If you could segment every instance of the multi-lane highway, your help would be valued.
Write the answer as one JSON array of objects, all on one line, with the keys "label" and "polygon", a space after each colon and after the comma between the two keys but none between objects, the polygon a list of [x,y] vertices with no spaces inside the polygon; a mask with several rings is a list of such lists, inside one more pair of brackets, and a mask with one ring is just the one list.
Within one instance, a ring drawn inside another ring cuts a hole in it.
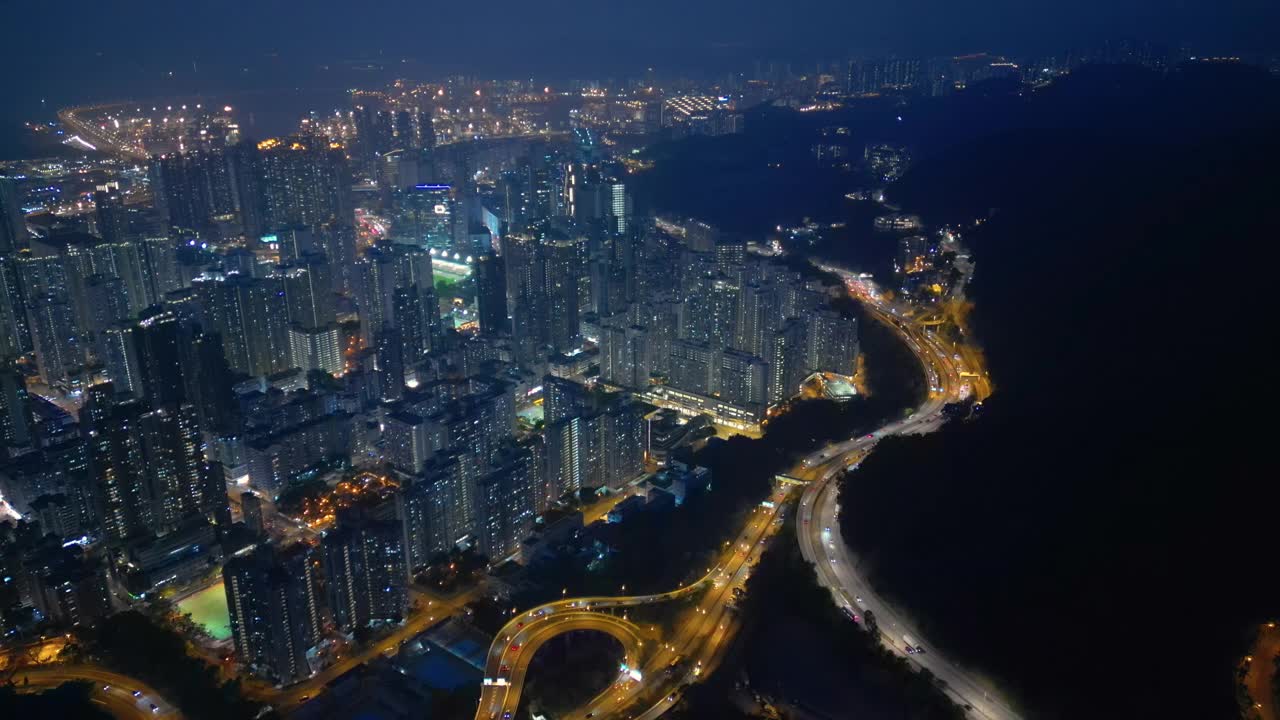
[{"label": "multi-lane highway", "polygon": [[132,718],[163,718],[167,720],[181,720],[182,716],[176,707],[166,701],[153,689],[132,678],[91,666],[79,665],[46,665],[19,670],[12,679],[16,687],[23,691],[50,689],[66,682],[86,681],[94,684],[91,701],[101,706],[117,718],[128,720]]},{"label": "multi-lane highway", "polygon": [[[478,712],[479,717],[500,718],[510,713],[514,715],[518,705],[530,662],[540,646],[554,637],[567,632],[587,630],[607,634],[621,643],[624,651],[623,667],[639,667],[644,646],[643,629],[625,619],[602,612],[594,612],[587,610],[567,609],[541,622],[532,622],[525,628],[524,623],[512,633],[500,633],[486,663],[484,694]],[[611,688],[607,688],[592,703],[607,703]],[[619,682],[623,682],[627,675],[620,671]]]},{"label": "multi-lane highway", "polygon": [[[513,619],[494,640],[476,718],[498,719],[517,710],[528,657],[537,646],[554,635],[579,627],[579,617],[672,599],[710,587],[677,624],[674,637],[642,645],[638,627],[610,624],[608,632],[620,640],[634,636],[635,646],[623,641],[630,661],[634,654],[640,658],[640,680],[631,682],[621,673],[618,682],[568,718],[634,717],[653,720],[679,701],[680,687],[713,670],[737,627],[731,609],[734,587],[741,587],[768,538],[780,524],[779,511],[787,497],[780,489],[764,507],[758,508],[742,535],[731,543],[705,578],[670,593],[641,597],[568,599],[535,608]],[[799,502],[797,532],[804,557],[815,563],[821,582],[855,615],[873,610],[885,643],[944,681],[947,693],[977,716],[994,720],[1017,720],[1019,716],[981,679],[951,663],[930,648],[896,611],[883,602],[857,573],[856,565],[839,534],[835,485],[829,481],[846,468],[855,467],[879,439],[891,435],[930,432],[941,425],[944,405],[974,395],[985,397],[987,384],[980,368],[965,366],[964,361],[975,356],[950,349],[931,332],[912,322],[906,309],[884,303],[851,282],[850,289],[861,296],[875,317],[899,333],[920,360],[931,385],[927,400],[908,417],[889,423],[875,432],[824,447],[805,458],[789,474],[808,483]],[[906,653],[904,635],[926,651]],[[523,666],[510,649],[514,643],[517,653],[527,653]]]},{"label": "multi-lane highway", "polygon": [[[626,715],[642,718],[655,718],[677,701],[680,687],[711,671],[717,665],[736,627],[732,613],[733,589],[742,587],[767,540],[781,525],[779,510],[786,497],[786,488],[780,488],[768,502],[755,510],[741,535],[726,544],[716,562],[702,578],[670,592],[635,596],[568,598],[533,608],[513,618],[497,635],[490,649],[476,717],[480,720],[497,720],[517,711],[528,662],[537,646],[560,633],[581,629],[598,629],[623,642],[628,670],[619,672],[618,681],[567,718],[599,718]],[[671,638],[659,638],[654,627],[647,630],[625,618],[628,608],[680,600],[694,601],[680,612]]]},{"label": "multi-lane highway", "polygon": [[[947,694],[978,717],[994,720],[1016,720],[1020,716],[985,680],[943,658],[901,614],[882,600],[859,573],[856,560],[841,538],[837,487],[830,481],[847,468],[855,467],[879,439],[889,435],[927,432],[941,425],[940,412],[946,403],[961,400],[972,392],[983,398],[988,386],[981,368],[966,366],[961,358],[975,358],[976,354],[949,351],[933,334],[905,319],[902,310],[879,301],[875,296],[862,293],[863,301],[876,318],[897,331],[921,361],[932,385],[928,399],[909,417],[886,426],[872,434],[831,445],[809,456],[794,473],[809,482],[801,498],[796,529],[803,556],[815,565],[820,582],[831,590],[837,602],[861,617],[871,610],[885,643],[917,665],[926,668],[945,683]],[[907,652],[905,636],[924,652]]]}]

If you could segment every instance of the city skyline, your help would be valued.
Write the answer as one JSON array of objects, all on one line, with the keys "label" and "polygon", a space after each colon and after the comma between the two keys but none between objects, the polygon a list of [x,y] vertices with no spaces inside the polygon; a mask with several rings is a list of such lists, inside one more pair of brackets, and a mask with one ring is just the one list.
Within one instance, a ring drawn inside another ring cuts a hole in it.
[{"label": "city skyline", "polygon": [[[1280,716],[1268,493],[1261,435],[1239,406],[1266,377],[1246,326],[1264,307],[1260,242],[1276,236],[1270,189],[1280,111],[1280,56],[1263,31],[1280,10],[1255,3],[1181,3],[1155,19],[1143,2],[1065,6],[894,4],[523,5],[497,1],[486,29],[473,8],[264,5],[251,18],[227,8],[86,8],[61,39],[75,47],[39,67],[24,36],[0,65],[17,77],[6,114],[24,121],[0,170],[0,706],[44,714],[102,712],[120,719],[481,719],[906,717],[936,720],[1199,715]],[[50,23],[47,8],[5,11],[22,23]],[[1169,602],[1191,581],[1198,607]]]}]

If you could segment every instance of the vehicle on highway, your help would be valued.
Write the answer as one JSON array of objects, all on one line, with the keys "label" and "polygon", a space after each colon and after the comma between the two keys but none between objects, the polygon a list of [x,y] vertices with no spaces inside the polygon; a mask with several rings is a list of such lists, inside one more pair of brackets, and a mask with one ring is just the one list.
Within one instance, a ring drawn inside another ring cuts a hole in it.
[{"label": "vehicle on highway", "polygon": [[137,690],[133,690],[132,693],[133,697],[138,698],[136,697],[141,697],[142,695],[141,691]]},{"label": "vehicle on highway", "polygon": [[925,651],[922,645],[919,644],[912,636],[903,634],[903,640],[907,654],[923,654]]},{"label": "vehicle on highway", "polygon": [[150,703],[150,709],[152,713],[158,713],[159,708],[156,704],[152,703],[151,705]]}]

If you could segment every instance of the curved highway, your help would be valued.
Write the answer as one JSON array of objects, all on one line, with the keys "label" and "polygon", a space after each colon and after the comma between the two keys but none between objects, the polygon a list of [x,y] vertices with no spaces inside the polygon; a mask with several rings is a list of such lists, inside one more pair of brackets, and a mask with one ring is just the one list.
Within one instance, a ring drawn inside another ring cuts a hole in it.
[{"label": "curved highway", "polygon": [[[643,647],[642,630],[636,625],[626,620],[609,614],[584,610],[570,610],[545,620],[520,627],[512,634],[498,634],[503,642],[492,649],[486,663],[484,692],[478,712],[478,717],[501,718],[508,713],[514,715],[518,707],[528,668],[539,647],[558,635],[569,632],[587,630],[605,633],[621,643],[624,651],[623,666],[639,667]],[[612,693],[607,689],[591,702],[598,702]]]},{"label": "curved highway", "polygon": [[[742,588],[765,544],[781,525],[780,509],[788,492],[784,486],[772,495],[769,503],[755,509],[742,534],[724,546],[716,564],[700,579],[669,592],[636,596],[568,598],[539,606],[516,615],[495,637],[486,662],[485,679],[476,713],[477,720],[500,720],[518,708],[527,665],[538,645],[561,633],[579,629],[595,629],[607,632],[625,643],[628,668],[637,671],[634,675],[620,673],[619,681],[566,719],[613,717],[628,709],[643,719],[657,717],[678,700],[679,688],[716,667],[737,625],[731,609],[735,589]],[[672,638],[656,638],[656,627],[648,633],[625,618],[626,608],[683,599],[695,601],[678,616]],[[628,644],[619,633],[633,632],[635,644]],[[611,612],[623,612],[623,618],[614,617]],[[645,635],[655,637],[646,644]],[[596,623],[584,625],[592,617]]]},{"label": "curved highway", "polygon": [[[820,583],[830,589],[838,603],[857,616],[872,611],[884,642],[919,667],[926,668],[945,683],[946,693],[976,716],[993,720],[1021,720],[1017,712],[984,680],[950,662],[925,642],[920,634],[897,611],[882,600],[858,572],[857,561],[843,541],[839,526],[837,486],[829,481],[846,469],[854,468],[881,437],[897,434],[917,434],[934,430],[942,423],[941,410],[946,403],[962,400],[970,393],[966,378],[982,378],[981,373],[966,371],[957,354],[948,351],[932,334],[903,318],[903,314],[863,293],[864,304],[880,320],[898,332],[921,361],[932,383],[929,398],[911,416],[886,426],[871,434],[833,445],[810,455],[795,472],[797,476],[810,481],[802,495],[796,531],[803,556],[815,565]],[[906,636],[924,652],[907,652]]]},{"label": "curved highway", "polygon": [[[600,629],[625,642],[628,667],[639,670],[636,682],[624,677],[583,707],[565,716],[574,720],[622,716],[653,720],[679,701],[680,688],[716,668],[738,626],[733,613],[733,590],[743,588],[752,565],[782,521],[779,513],[787,499],[788,486],[782,485],[755,512],[739,537],[727,544],[715,566],[701,579],[667,593],[626,597],[594,597],[563,599],[528,610],[513,618],[495,637],[486,667],[486,678],[476,715],[477,720],[497,720],[516,713],[528,663],[538,645],[560,633],[578,629]],[[867,435],[832,444],[809,455],[792,470],[791,477],[807,482],[799,505],[797,532],[803,555],[816,565],[820,581],[854,614],[873,610],[886,643],[943,681],[948,695],[980,717],[992,720],[1020,720],[1019,716],[981,680],[932,651],[905,653],[903,635],[912,636],[916,646],[924,647],[918,635],[860,579],[838,531],[836,493],[830,480],[846,468],[855,467],[881,437],[928,432],[942,425],[942,407],[971,395],[970,379],[986,384],[983,375],[965,370],[960,355],[947,349],[931,334],[907,319],[907,313],[877,301],[851,284],[850,290],[862,295],[873,315],[902,335],[922,363],[930,385],[929,397],[914,413]],[[643,645],[643,631],[629,622],[604,614],[629,607],[692,597],[704,588],[706,592],[678,619],[673,637]],[[623,628],[634,634],[629,645]]]},{"label": "curved highway", "polygon": [[181,720],[182,715],[175,706],[165,700],[152,688],[132,678],[91,666],[79,665],[46,665],[17,670],[12,679],[13,685],[22,691],[30,689],[49,689],[67,682],[86,681],[94,684],[91,700],[121,720],[133,720],[137,718],[164,718],[168,720]]}]

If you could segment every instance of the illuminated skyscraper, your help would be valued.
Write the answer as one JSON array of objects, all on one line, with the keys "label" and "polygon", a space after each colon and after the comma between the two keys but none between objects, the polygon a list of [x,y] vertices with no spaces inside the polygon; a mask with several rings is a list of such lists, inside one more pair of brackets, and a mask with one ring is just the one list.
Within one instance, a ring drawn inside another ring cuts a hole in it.
[{"label": "illuminated skyscraper", "polygon": [[272,546],[262,546],[247,555],[232,558],[223,567],[223,577],[233,641],[240,661],[258,673],[281,684],[289,684],[311,676],[306,653],[317,644],[321,633],[319,585],[311,547],[298,545],[278,553]]},{"label": "illuminated skyscraper", "polygon": [[337,321],[330,271],[331,267],[323,255],[305,255],[283,272],[285,296],[288,310],[289,323],[303,329],[315,329],[325,327]]},{"label": "illuminated skyscraper", "polygon": [[607,215],[610,220],[610,231],[623,236],[629,231],[632,212],[632,202],[624,184],[619,182],[611,182],[604,185],[607,196]]},{"label": "illuminated skyscraper", "polygon": [[107,375],[117,392],[135,399],[143,397],[143,383],[138,359],[137,326],[129,323],[119,323],[106,329],[100,340],[101,352]]},{"label": "illuminated skyscraper", "polygon": [[29,236],[17,188],[13,182],[7,179],[0,179],[0,256],[7,255],[15,251],[26,247]]},{"label": "illuminated skyscraper", "polygon": [[780,321],[780,307],[777,290],[774,286],[749,285],[743,288],[740,296],[739,313],[736,325],[736,336],[732,347],[760,357],[765,351],[768,337]]},{"label": "illuminated skyscraper", "polygon": [[174,313],[157,308],[138,321],[136,332],[132,333],[137,345],[136,359],[144,397],[152,409],[185,403],[182,344],[179,322]]},{"label": "illuminated skyscraper", "polygon": [[212,327],[221,335],[227,359],[232,369],[254,376],[268,375],[290,368],[290,347],[287,329],[288,312],[284,288],[280,278],[253,278],[234,275],[229,277],[204,279],[196,284],[196,295]]},{"label": "illuminated skyscraper", "polygon": [[391,233],[394,239],[401,242],[442,249],[452,248],[455,218],[455,203],[452,186],[443,184],[418,184],[396,192],[393,199],[395,207]]},{"label": "illuminated skyscraper", "polygon": [[624,327],[614,323],[602,323],[599,340],[600,354],[600,371],[602,379],[622,387],[642,390],[648,386],[651,369],[649,364],[651,356],[648,344],[649,334],[646,328],[633,325]]},{"label": "illuminated skyscraper", "polygon": [[805,379],[807,362],[807,339],[806,324],[799,320],[793,319],[787,321],[777,330],[773,332],[769,340],[767,351],[767,359],[769,363],[769,404],[777,404],[785,401],[799,392],[800,383]]},{"label": "illuminated skyscraper", "polygon": [[600,444],[603,464],[602,481],[605,486],[613,490],[618,490],[644,472],[644,448],[645,412],[654,408],[625,398],[615,398],[602,413],[599,420]]},{"label": "illuminated skyscraper", "polygon": [[537,513],[539,495],[545,492],[544,486],[541,442],[512,447],[503,456],[494,470],[476,481],[477,546],[480,551],[494,561],[507,557],[518,550],[521,542],[531,533]]},{"label": "illuminated skyscraper", "polygon": [[266,217],[265,226],[270,230],[295,226],[316,226],[334,221],[346,225],[354,224],[350,171],[342,147],[332,145],[322,138],[312,135],[296,135],[280,139],[271,139],[258,144],[263,163]]},{"label": "illuminated skyscraper", "polygon": [[336,626],[347,632],[376,623],[401,621],[408,609],[408,580],[400,523],[371,517],[373,513],[358,513],[352,516],[340,518],[338,527],[327,534],[321,542],[330,606]]},{"label": "illuminated skyscraper", "polygon": [[728,402],[746,407],[766,405],[768,400],[768,367],[762,359],[744,352],[733,350],[725,350],[721,355],[721,362],[719,377],[720,396]]},{"label": "illuminated skyscraper", "polygon": [[113,401],[114,389],[106,384],[91,386],[88,402],[81,418],[81,427],[86,437],[97,505],[96,512],[105,541],[109,544],[118,545],[147,533],[152,526],[152,504],[144,476],[145,460],[142,449],[140,426],[140,417],[144,409],[139,401],[118,404]]},{"label": "illuminated skyscraper", "polygon": [[377,333],[375,343],[379,394],[382,401],[389,402],[399,399],[404,391],[405,367],[402,342],[399,330],[395,327],[387,326]]},{"label": "illuminated skyscraper", "polygon": [[376,344],[378,334],[385,327],[395,326],[403,335],[402,340],[412,343],[410,353],[404,356],[404,363],[412,364],[437,347],[441,331],[439,303],[435,293],[432,261],[428,252],[421,247],[397,244],[372,247],[358,263],[358,281],[357,295],[360,311],[362,336],[367,344]]},{"label": "illuminated skyscraper", "polygon": [[547,467],[547,481],[555,497],[576,493],[584,488],[600,486],[603,466],[599,441],[599,415],[569,417],[554,423],[548,423],[545,430]]},{"label": "illuminated skyscraper", "polygon": [[486,253],[477,257],[473,266],[473,275],[476,286],[478,318],[480,331],[487,335],[504,334],[510,331],[507,313],[506,285],[504,268],[502,259],[490,253]]},{"label": "illuminated skyscraper", "polygon": [[474,493],[474,468],[460,460],[456,454],[447,453],[437,456],[425,471],[406,478],[396,497],[396,508],[403,534],[402,544],[405,550],[405,564],[409,572],[414,572],[426,566],[433,556],[451,550],[458,541],[473,532],[474,508],[470,506]]},{"label": "illuminated skyscraper", "polygon": [[581,271],[579,241],[566,239],[544,241],[542,251],[545,256],[544,268],[547,303],[546,309],[548,334],[547,341],[553,351],[564,352],[577,347],[579,334],[579,308],[580,302],[578,281]]},{"label": "illuminated skyscraper", "polygon": [[72,307],[64,298],[52,293],[45,293],[29,299],[28,320],[38,368],[42,381],[51,386],[65,382],[85,361],[84,352],[80,344]]},{"label": "illuminated skyscraper", "polygon": [[851,377],[856,369],[856,360],[859,350],[857,322],[854,318],[846,318],[831,310],[819,310],[810,313],[808,320],[808,366],[810,370],[835,373]]},{"label": "illuminated skyscraper", "polygon": [[335,322],[325,327],[307,328],[294,326],[289,328],[290,354],[290,365],[304,371],[319,370],[332,375],[339,375],[344,371],[345,367],[341,343],[341,331]]},{"label": "illuminated skyscraper", "polygon": [[123,242],[128,238],[129,233],[127,212],[124,205],[124,200],[117,187],[99,188],[94,192],[95,218],[98,235],[105,241],[109,243]]},{"label": "illuminated skyscraper", "polygon": [[149,530],[156,533],[164,533],[177,527],[182,520],[194,515],[209,517],[219,516],[226,510],[227,500],[221,477],[215,475],[206,464],[203,452],[197,413],[193,406],[185,404],[153,410],[140,415],[137,424],[144,461],[143,472],[151,505]]},{"label": "illuminated skyscraper", "polygon": [[720,350],[707,344],[688,340],[677,340],[672,343],[670,381],[671,385],[687,391],[704,395],[710,395],[716,392]]},{"label": "illuminated skyscraper", "polygon": [[0,358],[16,357],[30,350],[30,336],[26,308],[25,296],[18,272],[19,265],[11,258],[0,251]]},{"label": "illuminated skyscraper", "polygon": [[11,449],[26,447],[32,440],[31,432],[32,414],[24,378],[5,361],[0,367],[0,458],[5,457]]},{"label": "illuminated skyscraper", "polygon": [[404,473],[413,474],[422,472],[435,453],[447,443],[447,429],[436,419],[428,419],[404,410],[389,413],[383,421],[383,456],[392,467]]},{"label": "illuminated skyscraper", "polygon": [[152,157],[149,168],[149,180],[156,208],[167,218],[170,227],[187,230],[201,230],[209,227],[212,218],[232,214],[236,207],[232,176],[225,153],[219,148],[182,153],[173,153]]}]

